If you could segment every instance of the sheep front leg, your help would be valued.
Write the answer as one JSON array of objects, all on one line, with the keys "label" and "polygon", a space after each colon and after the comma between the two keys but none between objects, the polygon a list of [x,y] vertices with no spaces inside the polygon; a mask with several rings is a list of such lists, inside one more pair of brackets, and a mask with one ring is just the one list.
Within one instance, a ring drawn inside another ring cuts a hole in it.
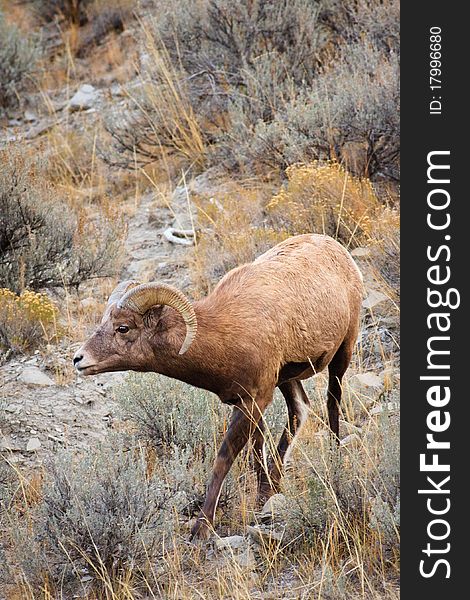
[{"label": "sheep front leg", "polygon": [[261,417],[267,403],[250,399],[241,401],[234,407],[229,427],[215,461],[211,478],[207,490],[205,502],[191,531],[191,537],[208,538],[213,524],[222,484],[235,459],[248,441]]}]

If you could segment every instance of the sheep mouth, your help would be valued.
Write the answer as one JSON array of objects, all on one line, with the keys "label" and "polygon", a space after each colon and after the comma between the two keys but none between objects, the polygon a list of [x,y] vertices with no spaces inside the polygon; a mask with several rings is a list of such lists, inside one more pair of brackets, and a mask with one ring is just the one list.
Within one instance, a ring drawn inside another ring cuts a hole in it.
[{"label": "sheep mouth", "polygon": [[75,367],[78,373],[83,376],[96,375],[98,374],[114,372],[123,370],[122,367],[108,364],[106,363],[95,363],[82,366],[78,365]]},{"label": "sheep mouth", "polygon": [[99,372],[99,368],[97,364],[93,364],[91,365],[81,366],[77,366],[75,367],[77,371],[80,375],[90,375],[95,374]]}]

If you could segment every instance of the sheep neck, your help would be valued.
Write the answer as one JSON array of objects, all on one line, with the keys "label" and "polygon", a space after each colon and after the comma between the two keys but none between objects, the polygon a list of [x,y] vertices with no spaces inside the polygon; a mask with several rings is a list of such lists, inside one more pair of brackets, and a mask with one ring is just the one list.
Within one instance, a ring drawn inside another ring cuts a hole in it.
[{"label": "sheep neck", "polygon": [[[179,313],[168,307],[164,307],[157,326],[157,331],[152,340],[154,359],[151,370],[213,392],[218,393],[223,376],[221,374],[226,363],[225,355],[227,346],[225,342],[227,334],[220,319],[220,314],[211,309],[211,305],[204,300],[193,303],[197,319],[198,329],[196,337],[193,343],[186,353],[182,355],[178,353],[186,334],[186,326],[183,319]],[[217,382],[217,390],[214,383]]]}]

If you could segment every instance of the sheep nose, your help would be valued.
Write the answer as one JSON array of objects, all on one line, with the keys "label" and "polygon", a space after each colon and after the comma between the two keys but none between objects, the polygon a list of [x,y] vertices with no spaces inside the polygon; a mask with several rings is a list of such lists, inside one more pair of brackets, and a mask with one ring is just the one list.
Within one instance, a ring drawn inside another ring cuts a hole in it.
[{"label": "sheep nose", "polygon": [[74,366],[78,366],[77,365],[83,358],[83,354],[78,354],[77,352],[73,358],[73,362]]}]

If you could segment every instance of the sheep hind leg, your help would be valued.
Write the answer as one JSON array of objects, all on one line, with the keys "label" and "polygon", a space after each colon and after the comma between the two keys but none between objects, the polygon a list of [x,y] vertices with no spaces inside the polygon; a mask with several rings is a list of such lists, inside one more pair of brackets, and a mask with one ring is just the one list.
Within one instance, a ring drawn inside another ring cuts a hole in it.
[{"label": "sheep hind leg", "polygon": [[286,401],[288,412],[288,420],[280,439],[273,459],[270,465],[269,480],[274,493],[279,492],[283,470],[293,443],[296,436],[305,422],[308,412],[308,408],[310,404],[308,397],[300,381],[294,380],[279,384],[279,388]]},{"label": "sheep hind leg", "polygon": [[327,401],[328,416],[330,428],[337,442],[339,443],[339,410],[342,394],[342,378],[349,365],[352,355],[353,345],[349,341],[345,340],[340,347],[328,365],[329,375],[329,379]]},{"label": "sheep hind leg", "polygon": [[230,424],[216,458],[211,478],[208,485],[205,502],[191,531],[191,537],[206,538],[210,535],[220,494],[222,484],[232,464],[255,430],[267,405],[272,399],[272,392],[256,400],[250,399],[241,401],[234,406]]},{"label": "sheep hind leg", "polygon": [[259,505],[263,504],[269,497],[275,493],[271,484],[269,474],[269,468],[267,463],[266,450],[266,426],[262,417],[253,433],[253,458],[254,466],[257,478],[257,501]]}]

